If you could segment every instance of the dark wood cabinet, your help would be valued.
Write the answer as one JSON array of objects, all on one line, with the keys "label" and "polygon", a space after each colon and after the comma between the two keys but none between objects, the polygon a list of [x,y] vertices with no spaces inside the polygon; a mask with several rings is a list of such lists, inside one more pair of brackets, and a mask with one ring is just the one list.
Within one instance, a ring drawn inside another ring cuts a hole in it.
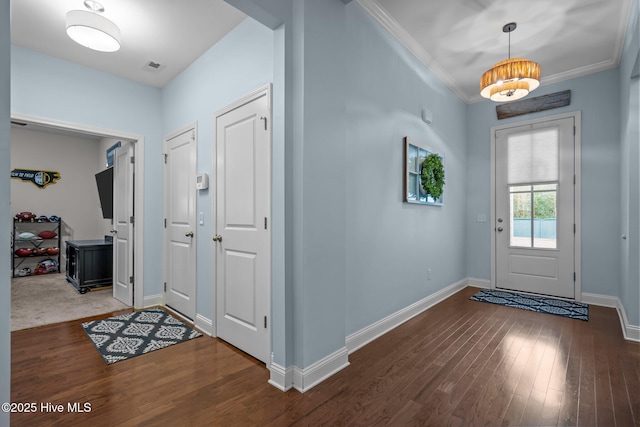
[{"label": "dark wood cabinet", "polygon": [[103,240],[76,240],[74,241],[66,241],[66,279],[70,283],[82,294],[86,293],[90,287],[107,286],[112,285],[113,275],[113,246],[112,242]]}]

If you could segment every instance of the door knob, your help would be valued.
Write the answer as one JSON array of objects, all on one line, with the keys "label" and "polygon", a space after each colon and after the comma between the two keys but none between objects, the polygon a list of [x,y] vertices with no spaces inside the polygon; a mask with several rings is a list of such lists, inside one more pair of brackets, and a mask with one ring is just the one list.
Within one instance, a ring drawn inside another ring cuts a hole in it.
[{"label": "door knob", "polygon": [[498,232],[502,232],[503,230],[503,228],[502,227],[498,227],[497,230]]},{"label": "door knob", "polygon": [[501,223],[503,222],[503,219],[502,218],[498,218],[497,221]]},{"label": "door knob", "polygon": [[222,236],[218,235],[216,235],[213,237],[213,241],[220,242],[222,241]]},{"label": "door knob", "polygon": [[186,237],[190,237],[192,238],[194,237],[194,233],[191,231],[186,233],[185,234]]},{"label": "door knob", "polygon": [[113,229],[109,231],[111,232],[109,233],[116,234],[117,234],[117,230]]}]

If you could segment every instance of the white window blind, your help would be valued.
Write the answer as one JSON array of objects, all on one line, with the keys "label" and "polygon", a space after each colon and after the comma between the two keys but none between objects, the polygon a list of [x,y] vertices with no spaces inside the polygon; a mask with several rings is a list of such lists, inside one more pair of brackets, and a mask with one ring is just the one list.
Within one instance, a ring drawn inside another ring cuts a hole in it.
[{"label": "white window blind", "polygon": [[508,166],[508,175],[507,180],[509,185],[531,183],[557,182],[559,178],[559,129],[536,130],[508,136],[507,144]]}]

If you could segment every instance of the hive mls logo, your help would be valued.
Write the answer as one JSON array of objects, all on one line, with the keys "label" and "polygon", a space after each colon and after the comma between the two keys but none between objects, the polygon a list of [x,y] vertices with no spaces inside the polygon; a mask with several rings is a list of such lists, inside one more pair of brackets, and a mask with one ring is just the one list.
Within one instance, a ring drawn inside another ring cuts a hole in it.
[{"label": "hive mls logo", "polygon": [[11,178],[19,179],[25,181],[30,181],[35,185],[40,188],[44,188],[50,184],[54,184],[61,179],[60,173],[53,171],[32,170],[26,169],[15,169],[11,171]]},{"label": "hive mls logo", "polygon": [[68,402],[67,405],[67,411],[70,413],[84,413],[91,412],[91,403],[89,402]]}]

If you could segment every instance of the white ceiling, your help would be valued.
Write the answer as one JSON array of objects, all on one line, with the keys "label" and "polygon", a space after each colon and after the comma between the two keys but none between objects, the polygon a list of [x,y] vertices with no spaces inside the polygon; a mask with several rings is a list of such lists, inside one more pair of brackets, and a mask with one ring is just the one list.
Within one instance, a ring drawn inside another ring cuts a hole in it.
[{"label": "white ceiling", "polygon": [[494,64],[508,58],[508,36],[501,28],[509,22],[516,22],[518,27],[511,35],[511,57],[523,57],[541,64],[542,84],[556,82],[616,67],[619,63],[624,38],[633,0],[380,0],[358,0],[362,5],[443,81],[467,103],[484,99],[479,96],[479,77]]},{"label": "white ceiling", "polygon": [[[11,35],[13,44],[59,58],[157,87],[163,87],[242,21],[246,16],[222,0],[99,0],[105,9],[104,16],[117,24],[121,31],[122,46],[119,51],[112,53],[96,52],[75,43],[66,35],[65,16],[69,10],[86,10],[82,0],[11,0]],[[150,61],[162,64],[158,71],[145,65]]]},{"label": "white ceiling", "polygon": [[[511,35],[511,57],[525,57],[541,64],[543,84],[550,83],[616,67],[619,60],[633,0],[357,0],[365,9],[393,34],[465,102],[480,101],[478,84],[481,74],[497,62],[508,57],[508,35],[502,32],[503,24],[517,21],[518,27]],[[105,10],[104,15],[120,27],[122,35],[122,49],[114,53],[99,53],[77,45],[65,35],[65,15],[68,10],[85,8],[81,0],[12,0],[12,42],[17,45],[157,87],[164,86],[246,17],[222,0],[102,0]],[[150,60],[162,64],[159,71],[151,71],[146,65]]]}]

